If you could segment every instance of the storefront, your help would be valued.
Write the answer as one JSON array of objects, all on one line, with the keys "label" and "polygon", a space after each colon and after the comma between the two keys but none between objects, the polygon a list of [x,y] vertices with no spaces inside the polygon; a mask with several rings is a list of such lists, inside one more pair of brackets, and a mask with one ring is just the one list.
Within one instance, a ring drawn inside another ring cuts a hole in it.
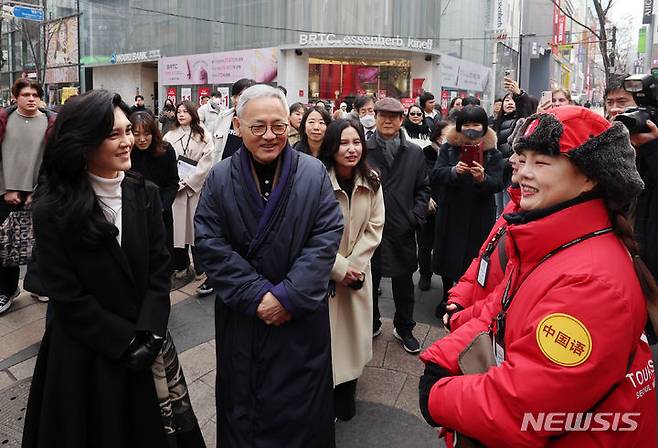
[{"label": "storefront", "polygon": [[155,111],[159,108],[158,66],[160,59],[160,49],[155,49],[126,53],[113,52],[109,55],[83,58],[87,81],[86,88],[105,89],[119,93],[124,101],[129,105],[133,104],[135,95],[143,95],[145,102],[145,106]]}]

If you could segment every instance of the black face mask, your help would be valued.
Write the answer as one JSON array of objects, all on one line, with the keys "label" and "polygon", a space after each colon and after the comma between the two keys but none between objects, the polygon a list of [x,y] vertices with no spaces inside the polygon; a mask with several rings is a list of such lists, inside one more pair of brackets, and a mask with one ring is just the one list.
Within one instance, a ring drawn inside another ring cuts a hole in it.
[{"label": "black face mask", "polygon": [[472,140],[475,140],[482,137],[485,133],[482,131],[471,129],[462,129],[462,134],[468,138]]}]

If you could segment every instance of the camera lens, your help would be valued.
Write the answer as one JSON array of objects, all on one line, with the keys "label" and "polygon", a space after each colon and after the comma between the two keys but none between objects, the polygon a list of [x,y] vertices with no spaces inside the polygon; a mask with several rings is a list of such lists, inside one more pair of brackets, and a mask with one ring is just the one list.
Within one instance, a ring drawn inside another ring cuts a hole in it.
[{"label": "camera lens", "polygon": [[639,133],[648,132],[649,130],[646,124],[647,120],[651,118],[649,113],[645,110],[635,108],[624,113],[620,114],[615,117],[614,121],[619,121],[623,123],[628,129],[630,134],[635,134]]}]

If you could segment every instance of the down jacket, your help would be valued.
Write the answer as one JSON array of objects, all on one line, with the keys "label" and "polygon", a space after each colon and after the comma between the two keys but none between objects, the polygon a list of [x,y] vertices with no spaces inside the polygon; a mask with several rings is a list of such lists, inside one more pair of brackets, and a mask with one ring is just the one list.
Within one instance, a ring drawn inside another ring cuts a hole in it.
[{"label": "down jacket", "polygon": [[[507,216],[508,234],[506,249],[509,255],[506,276],[479,319],[472,319],[442,340],[436,342],[420,356],[423,361],[437,364],[453,375],[438,380],[431,388],[428,405],[431,416],[436,423],[474,438],[491,447],[513,446],[588,447],[655,447],[656,431],[655,372],[650,350],[643,332],[647,318],[646,301],[626,247],[614,233],[600,234],[565,248],[541,263],[546,255],[568,242],[611,226],[607,210],[601,199],[582,196],[551,211],[521,212]],[[477,334],[488,329],[493,317],[501,310],[501,296],[509,280],[513,299],[506,316],[503,361],[483,374],[462,375],[457,361],[460,353]],[[606,423],[584,421],[582,431],[563,431],[568,413],[607,412],[599,415],[613,430],[591,430],[605,428]],[[557,413],[557,424],[545,426],[548,413]]]}]

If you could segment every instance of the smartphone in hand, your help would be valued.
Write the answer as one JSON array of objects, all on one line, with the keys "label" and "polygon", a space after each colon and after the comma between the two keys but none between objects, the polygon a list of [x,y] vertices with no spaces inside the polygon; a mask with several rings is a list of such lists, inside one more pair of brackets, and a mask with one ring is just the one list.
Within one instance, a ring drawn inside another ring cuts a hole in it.
[{"label": "smartphone in hand", "polygon": [[460,157],[460,161],[466,164],[470,167],[475,166],[474,161],[483,166],[483,153],[480,145],[464,145],[461,152]]}]

